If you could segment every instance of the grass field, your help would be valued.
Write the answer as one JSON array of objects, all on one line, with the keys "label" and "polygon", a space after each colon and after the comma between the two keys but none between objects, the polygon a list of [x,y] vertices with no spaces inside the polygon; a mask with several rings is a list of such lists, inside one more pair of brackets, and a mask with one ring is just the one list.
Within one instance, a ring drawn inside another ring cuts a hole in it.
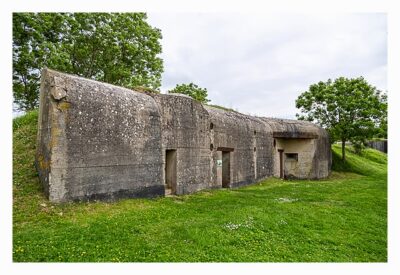
[{"label": "grass field", "polygon": [[334,170],[330,178],[318,181],[298,180],[285,181],[274,178],[244,188],[204,191],[190,195],[153,199],[140,199],[124,200],[113,203],[94,202],[90,203],[52,204],[44,197],[33,165],[37,126],[37,111],[13,120],[13,261],[18,262],[229,262],[387,262],[387,155],[374,150],[367,150],[359,157],[350,150],[346,151],[347,163],[340,163],[339,147],[333,147]]}]

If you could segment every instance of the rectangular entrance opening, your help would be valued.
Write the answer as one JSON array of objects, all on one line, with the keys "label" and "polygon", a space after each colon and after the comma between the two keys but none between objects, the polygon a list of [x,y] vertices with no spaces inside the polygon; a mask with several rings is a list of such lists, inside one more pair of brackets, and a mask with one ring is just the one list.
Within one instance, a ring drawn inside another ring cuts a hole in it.
[{"label": "rectangular entrance opening", "polygon": [[284,179],[282,178],[284,178],[284,174],[283,159],[283,154],[284,150],[282,149],[278,149],[279,155],[279,164],[280,178]]},{"label": "rectangular entrance opening", "polygon": [[225,188],[229,187],[230,181],[230,152],[228,151],[222,151],[222,187]]},{"label": "rectangular entrance opening", "polygon": [[176,150],[166,150],[165,169],[165,195],[177,194],[176,193],[177,169],[177,154]]}]

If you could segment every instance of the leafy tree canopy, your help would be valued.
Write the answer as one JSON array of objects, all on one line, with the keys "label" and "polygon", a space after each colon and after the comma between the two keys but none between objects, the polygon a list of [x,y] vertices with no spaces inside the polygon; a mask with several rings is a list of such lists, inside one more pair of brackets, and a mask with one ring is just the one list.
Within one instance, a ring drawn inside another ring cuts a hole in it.
[{"label": "leafy tree canopy", "polygon": [[350,141],[358,146],[367,139],[377,135],[386,135],[387,127],[387,95],[378,90],[372,86],[362,77],[351,79],[340,77],[333,81],[329,78],[327,82],[321,82],[311,85],[308,91],[302,93],[296,100],[296,107],[300,110],[301,114],[295,114],[301,120],[307,120],[320,125],[328,131],[332,141],[342,141],[342,159],[345,160],[345,142]]},{"label": "leafy tree canopy", "polygon": [[163,70],[163,61],[158,56],[162,51],[160,41],[161,37],[161,30],[151,27],[146,21],[147,17],[145,13],[13,13],[13,85],[14,99],[21,110],[29,110],[37,107],[41,68],[46,67],[130,88],[143,86],[158,90],[161,84],[161,74]]},{"label": "leafy tree canopy", "polygon": [[206,88],[202,88],[195,84],[191,83],[187,84],[180,84],[175,86],[177,87],[167,92],[172,93],[179,93],[187,95],[202,103],[206,103],[210,101],[211,100],[207,99],[208,93]]}]

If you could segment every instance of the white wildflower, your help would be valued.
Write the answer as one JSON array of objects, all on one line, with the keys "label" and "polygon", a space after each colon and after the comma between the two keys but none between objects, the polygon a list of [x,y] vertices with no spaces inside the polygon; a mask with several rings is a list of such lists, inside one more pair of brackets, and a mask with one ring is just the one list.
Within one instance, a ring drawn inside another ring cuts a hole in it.
[{"label": "white wildflower", "polygon": [[278,201],[276,202],[285,203],[289,203],[293,202],[298,201],[298,199],[284,198],[279,198],[274,200]]},{"label": "white wildflower", "polygon": [[284,220],[282,219],[277,223],[280,225],[285,225],[288,223]]},{"label": "white wildflower", "polygon": [[253,217],[249,217],[244,223],[233,223],[231,222],[224,224],[224,227],[229,230],[236,230],[240,228],[240,227],[247,228],[251,228],[253,225]]}]

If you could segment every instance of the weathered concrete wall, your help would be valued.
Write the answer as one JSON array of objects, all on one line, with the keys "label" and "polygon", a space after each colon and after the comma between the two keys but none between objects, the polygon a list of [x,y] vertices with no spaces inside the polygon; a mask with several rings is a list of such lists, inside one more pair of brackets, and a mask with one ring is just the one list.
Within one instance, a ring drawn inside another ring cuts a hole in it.
[{"label": "weathered concrete wall", "polygon": [[[264,121],[269,124],[272,130],[272,134],[275,140],[274,165],[274,176],[280,177],[280,159],[279,150],[283,150],[283,160],[284,178],[290,178],[308,179],[317,178],[324,178],[328,176],[330,172],[331,162],[331,152],[328,133],[325,130],[309,122],[296,120],[263,118]],[[297,154],[297,160],[289,158],[287,154]]]},{"label": "weathered concrete wall", "polygon": [[53,111],[54,106],[51,105],[50,90],[55,88],[50,87],[50,85],[54,85],[54,83],[50,83],[50,79],[46,80],[47,76],[47,71],[42,71],[39,100],[40,104],[39,109],[38,125],[38,129],[36,147],[35,165],[46,196],[49,197],[50,193],[54,196],[55,189],[50,190],[50,180],[51,156],[53,144],[52,143],[52,137],[51,130],[54,123],[52,122],[54,109]]},{"label": "weathered concrete wall", "polygon": [[230,180],[229,187],[233,187],[248,184],[262,178],[272,175],[273,160],[272,143],[272,134],[268,126],[259,119],[254,117],[244,115],[239,113],[226,111],[211,107],[205,106],[210,115],[210,123],[214,124],[211,131],[212,157],[214,163],[212,171],[212,180],[213,186],[221,187],[221,180],[217,178],[218,160],[222,160],[222,155],[218,151],[230,151]]},{"label": "weathered concrete wall", "polygon": [[149,96],[126,89],[106,84],[64,74],[45,69],[42,73],[42,78],[38,142],[36,159],[40,178],[49,195],[50,201],[60,202],[72,200],[109,199],[127,197],[135,197],[164,195],[164,187],[162,183],[161,126],[160,114],[154,100]]},{"label": "weathered concrete wall", "polygon": [[382,152],[387,153],[388,147],[388,141],[386,140],[378,140],[374,141],[369,141],[368,143],[368,147],[370,147],[374,149],[378,150]]},{"label": "weathered concrete wall", "polygon": [[210,146],[209,123],[209,117],[208,113],[200,103],[187,96],[176,94],[155,94],[153,96],[159,107],[162,122],[161,129],[162,137],[164,168],[165,166],[165,151],[168,149],[177,149],[177,157],[176,194],[184,194],[211,187],[210,184]]},{"label": "weathered concrete wall", "polygon": [[332,161],[332,154],[330,141],[329,134],[323,129],[314,125],[314,127],[318,128],[318,138],[314,142],[315,152],[313,158],[312,168],[312,172],[310,176],[311,179],[319,179],[328,177],[331,171]]},{"label": "weathered concrete wall", "polygon": [[[286,139],[276,138],[276,147],[277,149],[275,155],[274,176],[279,177],[280,175],[280,169],[279,165],[280,163],[278,150],[280,149],[284,150],[284,155],[283,153],[284,161],[283,159],[284,167],[284,174],[285,178],[298,178],[303,179],[310,178],[312,173],[312,164],[314,153],[315,155],[314,139]],[[288,158],[287,154],[297,154],[297,159]]]},{"label": "weathered concrete wall", "polygon": [[308,122],[254,117],[203,105],[189,97],[176,94],[146,94],[49,70],[43,70],[41,83],[39,125],[37,143],[36,164],[40,179],[50,200],[56,202],[76,200],[113,199],[128,197],[148,197],[161,196],[166,193],[185,194],[208,188],[235,187],[252,183],[270,176],[279,176],[279,149],[284,150],[284,154],[297,154],[295,159],[286,159],[284,165],[286,177],[303,178],[322,178],[329,175],[331,160],[329,138],[324,130]]}]

